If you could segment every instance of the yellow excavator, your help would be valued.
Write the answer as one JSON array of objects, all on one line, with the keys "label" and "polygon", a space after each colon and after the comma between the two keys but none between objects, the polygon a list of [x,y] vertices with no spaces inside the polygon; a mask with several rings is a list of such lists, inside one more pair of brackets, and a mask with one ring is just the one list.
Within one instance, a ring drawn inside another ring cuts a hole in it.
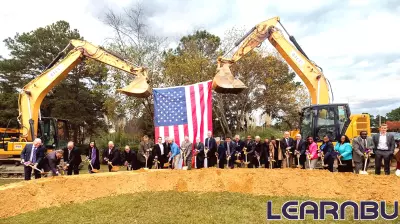
[{"label": "yellow excavator", "polygon": [[100,47],[83,40],[71,40],[66,48],[61,52],[57,56],[47,67],[44,72],[24,86],[19,95],[18,105],[19,107],[18,121],[20,128],[15,129],[5,128],[0,128],[2,134],[0,152],[0,177],[22,177],[24,171],[19,167],[15,166],[7,166],[10,162],[18,164],[20,160],[20,154],[26,144],[30,143],[36,138],[41,138],[43,144],[49,151],[66,146],[69,139],[69,125],[67,120],[50,117],[42,117],[40,113],[40,106],[44,98],[51,89],[65,79],[73,68],[86,58],[90,58],[121,70],[133,75],[134,79],[129,85],[116,91],[127,95],[141,98],[148,97],[151,93],[147,78],[147,69],[133,66],[129,61],[123,59],[115,54]]},{"label": "yellow excavator", "polygon": [[[218,64],[217,73],[213,80],[213,87],[216,92],[223,93],[238,94],[247,87],[239,80],[234,78],[229,67],[255,48],[261,45],[264,40],[268,39],[282,57],[302,80],[305,84],[309,92],[311,100],[311,105],[302,109],[301,113],[300,130],[291,130],[291,136],[294,137],[299,131],[303,138],[309,136],[313,136],[316,141],[321,142],[324,135],[328,135],[333,141],[338,141],[341,135],[345,134],[351,139],[357,136],[361,130],[367,131],[369,136],[371,135],[370,124],[370,119],[368,114],[351,114],[348,103],[333,104],[330,95],[331,91],[329,82],[323,73],[322,68],[312,61],[309,58],[297,42],[295,38],[288,33],[281,23],[279,17],[274,17],[258,24],[254,27],[239,40],[235,43],[235,47],[239,47],[237,51],[233,54],[232,58],[228,58],[218,57]],[[278,24],[289,37],[290,42],[286,39],[281,29],[277,26]]]}]

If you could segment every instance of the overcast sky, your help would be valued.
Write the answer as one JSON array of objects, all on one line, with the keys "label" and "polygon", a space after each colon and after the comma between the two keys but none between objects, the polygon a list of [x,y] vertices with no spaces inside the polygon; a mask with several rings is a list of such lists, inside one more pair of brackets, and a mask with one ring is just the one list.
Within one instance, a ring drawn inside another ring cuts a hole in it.
[{"label": "overcast sky", "polygon": [[[311,0],[304,1],[286,0],[267,1],[263,0],[204,0],[200,1],[178,0],[143,0],[148,25],[154,33],[167,37],[172,44],[180,37],[200,28],[222,37],[225,31],[235,26],[250,28],[260,22],[275,16],[280,16],[282,22],[285,27],[298,41],[309,57],[324,69],[324,74],[330,81],[334,91],[335,103],[349,102],[353,113],[368,112],[372,114],[385,113],[400,106],[400,39],[400,0],[378,0],[374,1],[360,0],[347,1]],[[105,39],[111,35],[111,30],[99,20],[108,8],[119,10],[130,6],[136,1],[120,0],[80,0],[56,1],[44,0],[28,1],[15,0],[2,2],[0,10],[0,40],[13,36],[18,32],[26,32],[50,24],[59,20],[66,20],[83,35],[85,39],[96,44],[103,44]],[[7,56],[7,51],[1,42],[0,47],[0,55]],[[270,45],[268,41],[263,45]]]}]

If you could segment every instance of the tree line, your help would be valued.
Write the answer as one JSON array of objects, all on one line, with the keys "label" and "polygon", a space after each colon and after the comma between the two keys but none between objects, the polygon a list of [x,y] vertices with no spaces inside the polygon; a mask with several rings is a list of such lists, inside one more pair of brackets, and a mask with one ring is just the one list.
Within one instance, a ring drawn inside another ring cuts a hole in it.
[{"label": "tree line", "polygon": [[[115,89],[123,87],[131,81],[132,76],[89,59],[84,61],[72,70],[69,75],[62,83],[51,90],[42,103],[41,110],[42,115],[67,119],[71,122],[72,138],[75,142],[83,142],[84,138],[96,139],[103,144],[108,140],[113,140],[121,145],[138,141],[143,134],[153,136],[154,127],[153,120],[153,98],[140,99],[128,97],[116,93]],[[113,29],[113,35],[106,42],[103,47],[112,51],[131,61],[136,65],[148,68],[150,87],[162,87],[191,84],[212,79],[216,71],[216,61],[218,56],[229,55],[232,44],[246,32],[234,27],[226,31],[223,38],[204,30],[197,30],[185,36],[181,37],[176,47],[171,49],[167,47],[170,42],[167,38],[152,34],[145,21],[146,11],[138,4],[121,13],[109,10],[102,19],[105,24]],[[277,120],[281,128],[296,128],[299,118],[298,110],[309,103],[307,91],[302,84],[294,80],[295,75],[280,56],[263,48],[259,48],[247,55],[235,65],[231,66],[232,73],[249,87],[239,95],[221,94],[213,93],[213,121],[214,133],[222,135],[231,135],[247,129],[246,115],[257,109]],[[84,39],[77,29],[72,29],[67,21],[58,21],[53,24],[7,38],[3,41],[10,52],[10,58],[0,58],[0,126],[5,127],[11,118],[11,126],[16,124],[18,91],[31,80],[43,72],[47,66],[68,43],[70,39]],[[108,129],[114,129],[114,133],[110,134]]]}]

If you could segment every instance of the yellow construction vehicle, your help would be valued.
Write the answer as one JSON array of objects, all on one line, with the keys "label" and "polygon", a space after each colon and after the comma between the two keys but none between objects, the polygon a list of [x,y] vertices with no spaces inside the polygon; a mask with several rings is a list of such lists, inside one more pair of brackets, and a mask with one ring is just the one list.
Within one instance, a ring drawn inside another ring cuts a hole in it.
[{"label": "yellow construction vehicle", "polygon": [[[16,129],[2,128],[0,129],[2,136],[0,140],[3,147],[0,148],[0,162],[3,163],[11,161],[18,163],[20,154],[22,150],[27,143],[32,142],[34,138],[41,138],[44,145],[48,150],[65,147],[69,139],[68,120],[60,119],[49,117],[41,117],[40,110],[40,106],[44,98],[50,90],[68,76],[69,72],[78,64],[87,57],[129,73],[136,77],[132,81],[127,87],[116,90],[129,96],[142,97],[147,97],[151,94],[147,78],[147,69],[140,67],[135,67],[125,60],[113,53],[83,40],[71,40],[67,47],[61,52],[57,56],[47,67],[44,72],[24,86],[19,95],[18,105],[19,107],[18,121],[20,128]],[[5,177],[22,175],[23,171],[16,169],[7,170],[7,166],[0,166],[0,176]]]},{"label": "yellow construction vehicle", "polygon": [[[301,113],[300,130],[294,130],[290,132],[293,137],[300,132],[303,138],[309,136],[313,136],[316,141],[322,141],[323,135],[328,135],[335,141],[339,140],[341,135],[345,134],[351,139],[358,135],[361,130],[365,130],[371,136],[369,114],[350,114],[350,109],[348,103],[332,104],[330,93],[330,85],[321,68],[312,61],[308,57],[297,42],[294,37],[289,34],[280,22],[280,17],[275,17],[258,24],[249,31],[248,33],[235,43],[235,47],[240,46],[231,58],[218,58],[218,68],[217,73],[213,80],[213,87],[216,92],[221,93],[225,93],[238,94],[247,87],[239,80],[234,78],[229,68],[232,65],[253,49],[261,45],[264,40],[268,39],[269,41],[305,84],[309,92],[312,105],[302,109]],[[290,42],[286,39],[281,30],[277,27],[278,22],[289,37]]]}]

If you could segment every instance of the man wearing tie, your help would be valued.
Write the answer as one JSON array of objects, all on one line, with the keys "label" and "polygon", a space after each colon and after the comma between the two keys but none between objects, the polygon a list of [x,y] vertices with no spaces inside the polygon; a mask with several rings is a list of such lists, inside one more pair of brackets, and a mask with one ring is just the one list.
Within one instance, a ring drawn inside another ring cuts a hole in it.
[{"label": "man wearing tie", "polygon": [[[299,165],[303,168],[301,169],[305,169],[306,154],[305,153],[305,145],[303,140],[302,139],[300,134],[296,134],[296,140],[294,143],[294,154],[296,159],[295,160],[296,166],[300,166]],[[297,159],[297,156],[299,156],[299,159]],[[299,162],[300,164],[297,163]]]},{"label": "man wearing tie", "polygon": [[[44,157],[45,153],[45,149],[42,145],[41,146],[42,142],[40,138],[36,138],[33,142],[32,144],[26,144],[24,148],[21,153],[21,164],[24,164],[24,172],[25,180],[31,180],[32,166],[36,169]],[[41,178],[41,174],[38,170],[34,169],[35,180]]]},{"label": "man wearing tie", "polygon": [[252,168],[254,167],[258,168],[260,164],[259,163],[259,159],[261,159],[262,145],[262,144],[260,141],[260,137],[256,135],[255,140],[252,144],[250,149],[248,152],[248,159],[250,163],[248,166],[248,168]]},{"label": "man wearing tie", "polygon": [[383,123],[380,127],[380,133],[373,136],[374,149],[375,157],[375,174],[380,175],[381,171],[381,167],[382,159],[384,160],[384,169],[385,175],[389,175],[390,173],[390,164],[391,156],[393,155],[395,147],[395,143],[394,136],[390,134],[387,133],[387,125]]},{"label": "man wearing tie", "polygon": [[285,164],[287,160],[286,157],[287,156],[289,156],[289,161],[288,159],[289,164],[284,165],[284,167],[291,167],[292,163],[293,165],[294,156],[293,158],[294,150],[294,146],[293,148],[294,142],[294,140],[290,137],[290,133],[287,131],[285,132],[284,133],[284,137],[281,141],[281,144],[282,150],[286,153],[284,154],[285,158]]},{"label": "man wearing tie", "polygon": [[184,140],[181,144],[182,154],[185,166],[189,167],[188,168],[188,170],[191,170],[192,160],[192,144],[189,140],[189,137],[185,135]]},{"label": "man wearing tie", "polygon": [[[241,156],[241,160],[245,161],[246,157],[244,154],[244,148],[246,148],[246,153],[247,153],[252,150],[253,146],[252,136],[251,138],[250,134],[248,137],[247,135],[247,140],[244,144],[243,153]],[[247,161],[250,162],[251,158],[250,160],[250,155],[247,155]]]},{"label": "man wearing tie", "polygon": [[44,171],[47,172],[51,171],[52,176],[57,176],[59,175],[59,171],[58,167],[63,156],[64,152],[63,150],[58,150],[48,153],[43,159],[42,166]]},{"label": "man wearing tie", "polygon": [[204,145],[200,140],[200,138],[196,138],[196,143],[194,148],[195,152],[196,158],[195,168],[203,168],[204,166]]},{"label": "man wearing tie", "polygon": [[156,155],[159,162],[160,162],[159,167],[159,168],[163,169],[164,168],[164,164],[167,162],[168,158],[167,159],[168,152],[166,152],[166,144],[168,144],[167,141],[163,145],[162,141],[162,137],[158,137],[158,142],[159,143],[155,144],[154,149],[155,157]]},{"label": "man wearing tie", "polygon": [[241,155],[237,158],[241,159],[243,154],[243,149],[245,145],[245,143],[241,140],[239,135],[235,135],[234,146],[235,144],[235,153],[233,155],[235,156],[234,160],[236,160],[236,158],[235,154],[239,154]]},{"label": "man wearing tie", "polygon": [[207,152],[208,162],[208,167],[213,167],[216,163],[216,157],[214,156],[217,151],[216,145],[216,141],[215,140],[212,136],[212,135],[211,131],[208,131],[207,136],[207,137],[205,140],[205,147],[209,149],[208,154]]},{"label": "man wearing tie", "polygon": [[369,160],[369,159],[365,153],[367,149],[372,149],[373,145],[373,143],[372,138],[367,136],[367,131],[361,131],[359,136],[353,139],[352,146],[353,144],[353,159],[355,166],[355,173],[359,175],[359,171],[364,169],[364,164],[366,159],[366,168],[368,168]]},{"label": "man wearing tie", "polygon": [[78,175],[79,173],[79,164],[82,162],[80,150],[74,146],[74,142],[70,141],[68,143],[66,148],[64,148],[64,155],[63,157],[67,167],[67,175],[72,175],[72,171],[74,171],[74,175]]},{"label": "man wearing tie", "polygon": [[152,149],[154,146],[153,142],[148,139],[150,138],[146,135],[143,136],[143,141],[140,142],[137,157],[141,164],[141,167],[145,168],[146,164],[146,160],[147,162],[147,168],[149,168],[149,170],[152,166],[153,157],[152,153]]},{"label": "man wearing tie", "polygon": [[112,168],[113,167],[109,164],[110,162],[113,166],[121,164],[120,163],[120,153],[118,149],[114,147],[114,143],[111,141],[109,141],[108,145],[108,149],[105,150],[104,161],[108,164],[109,172],[111,172]]},{"label": "man wearing tie", "polygon": [[[169,142],[169,138],[167,135],[165,138],[165,142],[163,143],[164,149],[165,159],[165,163],[167,162],[171,154],[170,155],[171,149],[171,144]],[[171,165],[170,163],[169,168],[172,168],[172,164]]]},{"label": "man wearing tie", "polygon": [[214,138],[216,139],[217,149],[217,153],[215,154],[218,159],[217,158],[218,167],[222,169],[223,169],[226,163],[226,151],[224,145],[220,143],[220,138],[218,137]]},{"label": "man wearing tie", "polygon": [[226,137],[224,144],[224,148],[226,149],[226,154],[227,160],[225,160],[228,164],[228,168],[234,168],[234,163],[235,157],[234,159],[235,147],[236,149],[235,143],[232,142],[230,137]]}]

